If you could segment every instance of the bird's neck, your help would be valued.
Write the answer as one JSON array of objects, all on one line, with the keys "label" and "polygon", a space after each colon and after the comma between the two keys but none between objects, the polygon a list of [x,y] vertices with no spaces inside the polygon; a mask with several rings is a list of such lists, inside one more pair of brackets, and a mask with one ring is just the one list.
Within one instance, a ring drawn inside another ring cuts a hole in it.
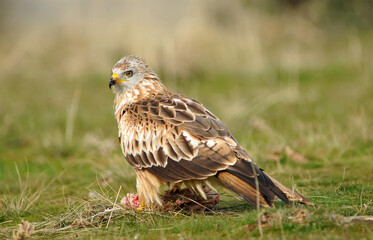
[{"label": "bird's neck", "polygon": [[123,92],[117,93],[114,101],[115,115],[117,116],[121,111],[124,107],[132,103],[154,98],[154,96],[167,92],[166,87],[157,79],[159,78],[154,78],[150,76],[146,77],[134,87]]}]

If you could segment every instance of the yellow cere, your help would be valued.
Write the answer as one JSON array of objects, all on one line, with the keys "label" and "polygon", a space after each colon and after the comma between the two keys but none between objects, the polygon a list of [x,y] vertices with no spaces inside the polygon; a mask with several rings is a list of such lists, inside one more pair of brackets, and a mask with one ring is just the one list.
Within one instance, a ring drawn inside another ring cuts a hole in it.
[{"label": "yellow cere", "polygon": [[119,77],[117,73],[114,73],[111,77],[112,79],[117,80],[119,79]]},{"label": "yellow cere", "polygon": [[119,79],[119,77],[117,73],[114,73],[111,77],[114,81],[115,79],[115,85],[121,82],[128,81],[124,79]]}]

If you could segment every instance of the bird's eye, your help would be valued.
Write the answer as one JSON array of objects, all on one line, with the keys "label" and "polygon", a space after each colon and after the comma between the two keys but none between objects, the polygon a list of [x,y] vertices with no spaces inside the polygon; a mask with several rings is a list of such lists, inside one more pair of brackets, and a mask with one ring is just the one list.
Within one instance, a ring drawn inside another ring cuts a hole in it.
[{"label": "bird's eye", "polygon": [[133,71],[129,70],[131,71],[127,71],[123,74],[127,77],[128,77],[128,78],[133,76]]}]

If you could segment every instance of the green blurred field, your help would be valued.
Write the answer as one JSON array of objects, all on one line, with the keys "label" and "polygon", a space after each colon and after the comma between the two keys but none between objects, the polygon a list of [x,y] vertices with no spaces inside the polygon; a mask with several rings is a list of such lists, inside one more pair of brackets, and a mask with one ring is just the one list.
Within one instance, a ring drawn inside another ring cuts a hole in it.
[{"label": "green blurred field", "polygon": [[[78,1],[73,3],[41,1],[1,2],[0,51],[0,238],[9,239],[23,219],[35,226],[30,238],[59,239],[81,238],[88,239],[243,239],[262,237],[257,225],[258,214],[271,220],[262,222],[263,239],[373,239],[373,223],[361,222],[348,223],[346,216],[373,216],[373,33],[370,27],[373,22],[369,12],[371,5],[369,1],[352,2],[319,1],[233,1],[229,4],[223,1],[201,3],[197,1],[125,2]],[[316,208],[293,205],[288,209],[283,203],[276,203],[276,209],[254,210],[242,200],[237,200],[229,193],[223,193],[223,201],[212,213],[187,213],[183,212],[155,213],[116,210],[112,213],[98,214],[114,205],[116,197],[121,198],[128,192],[136,192],[134,172],[122,156],[117,139],[117,129],[112,106],[113,96],[108,87],[111,66],[121,57],[128,54],[135,54],[146,58],[170,89],[194,98],[203,103],[224,121],[234,135],[263,169],[282,182],[297,189],[316,203]],[[305,158],[302,162],[281,151],[287,146]],[[274,153],[279,160],[272,160]]]}]

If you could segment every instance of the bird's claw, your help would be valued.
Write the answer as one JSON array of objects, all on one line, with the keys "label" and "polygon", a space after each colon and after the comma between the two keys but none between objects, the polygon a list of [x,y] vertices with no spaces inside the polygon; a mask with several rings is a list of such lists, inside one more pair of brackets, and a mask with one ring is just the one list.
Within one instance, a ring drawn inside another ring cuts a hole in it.
[{"label": "bird's claw", "polygon": [[145,201],[141,201],[139,205],[136,209],[136,210],[141,211],[145,210],[146,208],[146,206]]}]

